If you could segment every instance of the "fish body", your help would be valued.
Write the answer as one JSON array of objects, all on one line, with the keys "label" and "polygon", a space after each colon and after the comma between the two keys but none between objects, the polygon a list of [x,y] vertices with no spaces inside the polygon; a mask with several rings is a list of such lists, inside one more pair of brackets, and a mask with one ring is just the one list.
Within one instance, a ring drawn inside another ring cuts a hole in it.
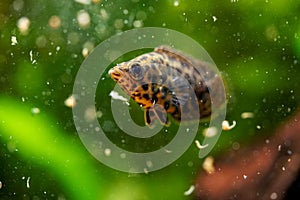
[{"label": "fish body", "polygon": [[211,114],[211,100],[210,91],[220,83],[221,79],[209,64],[185,55],[178,51],[167,46],[161,46],[154,49],[154,51],[139,56],[129,61],[121,63],[109,70],[109,74],[132,99],[145,109],[145,121],[147,125],[151,125],[155,119],[159,120],[162,124],[169,125],[167,113],[171,115],[175,121],[187,121],[199,119],[209,118]]}]

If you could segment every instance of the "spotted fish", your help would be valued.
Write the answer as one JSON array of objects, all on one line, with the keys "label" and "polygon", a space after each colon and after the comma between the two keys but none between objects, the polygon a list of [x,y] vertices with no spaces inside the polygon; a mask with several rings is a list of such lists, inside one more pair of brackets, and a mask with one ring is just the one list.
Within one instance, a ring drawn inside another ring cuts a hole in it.
[{"label": "spotted fish", "polygon": [[209,118],[211,114],[211,107],[212,103],[210,93],[211,90],[220,89],[221,78],[208,63],[190,57],[168,46],[161,46],[156,48],[152,52],[141,55],[129,61],[121,63],[109,70],[109,74],[113,80],[117,82],[124,91],[136,102],[145,109],[145,123],[150,126],[156,120],[165,125],[170,125],[167,113],[172,116],[175,121],[187,121],[191,120]]}]

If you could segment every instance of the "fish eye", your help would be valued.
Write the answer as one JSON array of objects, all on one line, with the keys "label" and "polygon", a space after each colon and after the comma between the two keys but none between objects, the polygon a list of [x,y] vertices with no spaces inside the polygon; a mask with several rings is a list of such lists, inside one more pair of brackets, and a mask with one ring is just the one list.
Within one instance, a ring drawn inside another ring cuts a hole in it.
[{"label": "fish eye", "polygon": [[130,68],[130,73],[134,79],[139,80],[143,78],[143,72],[142,67],[138,64],[134,63],[136,64],[132,64]]}]

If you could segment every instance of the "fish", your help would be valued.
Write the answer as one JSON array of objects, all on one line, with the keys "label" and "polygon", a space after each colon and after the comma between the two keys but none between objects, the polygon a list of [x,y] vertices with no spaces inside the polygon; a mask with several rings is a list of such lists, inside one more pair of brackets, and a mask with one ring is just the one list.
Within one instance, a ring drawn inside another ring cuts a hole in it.
[{"label": "fish", "polygon": [[210,63],[199,60],[194,58],[168,46],[164,45],[154,48],[154,51],[140,55],[128,61],[120,63],[109,70],[108,73],[113,80],[137,103],[144,109],[144,119],[146,125],[152,126],[156,120],[166,126],[170,125],[169,115],[177,122],[181,122],[207,119],[211,117],[212,109],[212,99],[209,91],[221,90],[222,93],[222,78],[215,70]]}]

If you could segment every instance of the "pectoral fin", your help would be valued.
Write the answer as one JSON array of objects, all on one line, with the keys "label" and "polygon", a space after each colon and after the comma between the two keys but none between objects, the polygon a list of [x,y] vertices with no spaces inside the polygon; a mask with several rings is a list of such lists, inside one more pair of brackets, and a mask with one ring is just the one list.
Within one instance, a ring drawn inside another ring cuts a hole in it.
[{"label": "pectoral fin", "polygon": [[166,126],[169,126],[170,124],[169,120],[168,122],[168,117],[166,112],[163,107],[157,104],[155,104],[152,108],[148,109],[145,110],[145,119],[146,125],[151,126],[153,126],[155,119],[159,121],[162,124]]}]

